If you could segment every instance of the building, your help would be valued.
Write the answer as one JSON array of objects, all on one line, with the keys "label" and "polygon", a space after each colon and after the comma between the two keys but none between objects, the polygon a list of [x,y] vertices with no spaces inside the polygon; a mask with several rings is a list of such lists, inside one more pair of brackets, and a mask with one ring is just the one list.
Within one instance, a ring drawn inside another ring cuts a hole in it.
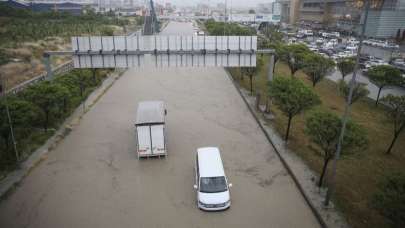
[{"label": "building", "polygon": [[276,0],[276,3],[279,4],[280,17],[280,21],[283,23],[294,24],[298,22],[299,18],[299,6],[300,0]]},{"label": "building", "polygon": [[[334,30],[358,33],[360,32],[359,24],[361,24],[364,13],[362,10],[354,5],[353,1],[343,0],[277,0],[275,1],[281,5],[281,22],[292,24],[303,22],[310,25],[327,26],[327,28]],[[369,12],[366,30],[366,36],[376,38],[391,38],[396,36],[398,30],[405,30],[405,0],[386,0],[384,1],[380,1],[380,5],[373,5]]]},{"label": "building", "polygon": [[322,23],[326,23],[326,24],[334,22],[339,19],[346,16],[348,14],[352,14],[356,12],[350,12],[351,7],[348,7],[347,0],[301,0],[299,6],[299,20],[304,21],[314,21]]},{"label": "building", "polygon": [[259,3],[256,8],[256,10],[255,8],[256,13],[260,13],[265,14],[272,13],[273,9],[273,2],[269,2],[271,3]]},{"label": "building", "polygon": [[396,36],[398,29],[403,30],[405,29],[405,0],[385,0],[382,5],[374,9],[370,10],[368,17],[366,29],[366,36],[370,37],[381,38],[393,38]]}]

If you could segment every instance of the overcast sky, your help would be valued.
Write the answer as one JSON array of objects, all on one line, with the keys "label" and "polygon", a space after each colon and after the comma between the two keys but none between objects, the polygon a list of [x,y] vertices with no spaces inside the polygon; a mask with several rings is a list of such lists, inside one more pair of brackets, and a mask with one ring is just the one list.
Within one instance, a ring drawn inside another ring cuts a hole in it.
[{"label": "overcast sky", "polygon": [[[216,5],[218,3],[223,3],[226,1],[224,0],[154,0],[157,2],[164,3],[169,2],[176,5],[177,6],[187,6],[196,5],[199,3],[203,3],[212,5]],[[248,7],[252,7],[256,6],[259,3],[269,3],[274,1],[272,0],[227,0],[227,4],[230,5],[237,7],[244,7],[242,6]]]}]

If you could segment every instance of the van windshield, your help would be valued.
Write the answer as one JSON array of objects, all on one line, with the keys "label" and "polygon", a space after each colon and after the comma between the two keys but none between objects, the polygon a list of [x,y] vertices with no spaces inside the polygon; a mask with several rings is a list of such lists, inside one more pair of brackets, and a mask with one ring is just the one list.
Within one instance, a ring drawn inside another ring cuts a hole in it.
[{"label": "van windshield", "polygon": [[207,193],[212,193],[223,192],[227,190],[226,181],[224,176],[221,176],[217,177],[201,177],[200,184],[200,192]]}]

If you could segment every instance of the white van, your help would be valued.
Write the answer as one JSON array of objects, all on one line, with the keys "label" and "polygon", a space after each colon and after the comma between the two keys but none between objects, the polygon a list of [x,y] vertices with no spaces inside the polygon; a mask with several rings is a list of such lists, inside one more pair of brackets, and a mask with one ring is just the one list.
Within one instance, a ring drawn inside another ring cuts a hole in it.
[{"label": "white van", "polygon": [[230,197],[230,193],[229,188],[233,185],[228,183],[224,170],[221,158],[219,149],[215,147],[204,147],[197,150],[195,165],[195,183],[194,188],[197,192],[197,204],[200,209],[212,211],[219,210],[223,210],[229,208],[231,204]]},{"label": "white van", "polygon": [[135,127],[136,125],[137,152],[138,158],[142,157],[161,156],[167,156],[165,129],[165,120],[166,110],[162,101],[145,101],[139,103],[137,113]]}]

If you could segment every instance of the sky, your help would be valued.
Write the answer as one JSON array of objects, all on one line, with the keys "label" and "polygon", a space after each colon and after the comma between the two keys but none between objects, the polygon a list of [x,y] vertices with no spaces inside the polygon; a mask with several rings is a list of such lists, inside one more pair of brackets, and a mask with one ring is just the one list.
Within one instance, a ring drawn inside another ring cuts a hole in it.
[{"label": "sky", "polygon": [[[215,5],[219,3],[223,3],[226,1],[224,0],[156,0],[157,2],[164,3],[169,2],[176,5],[177,6],[194,6],[198,4],[199,3],[203,3],[213,5]],[[227,0],[228,5],[232,4],[232,6],[237,7],[253,7],[257,5],[259,3],[269,3],[274,1],[272,0]]]}]

